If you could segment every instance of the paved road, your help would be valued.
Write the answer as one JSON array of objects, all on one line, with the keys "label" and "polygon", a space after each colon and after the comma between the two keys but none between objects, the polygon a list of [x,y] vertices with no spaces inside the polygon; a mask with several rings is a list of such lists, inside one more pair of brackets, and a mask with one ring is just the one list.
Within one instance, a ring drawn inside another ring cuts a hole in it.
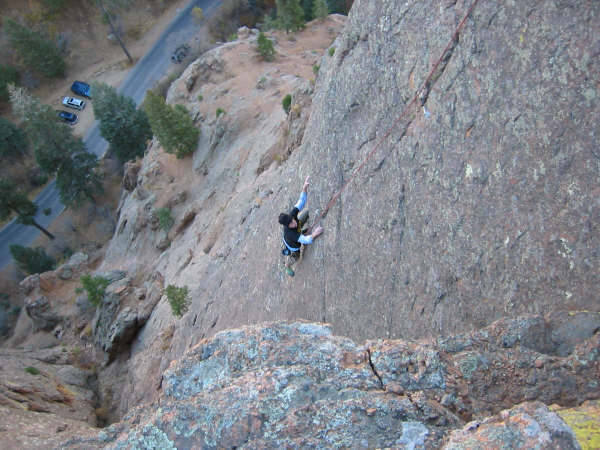
[{"label": "paved road", "polygon": [[[202,7],[205,17],[212,15],[219,4],[219,0],[192,0],[178,15],[158,39],[153,47],[135,66],[118,89],[123,94],[132,97],[138,106],[142,101],[146,92],[165,74],[171,65],[170,56],[173,50],[179,45],[191,40],[198,29],[198,25],[194,20],[190,10],[195,6]],[[36,227],[24,226],[13,220],[0,230],[0,269],[12,261],[8,246],[14,244],[29,246],[37,238],[40,232]],[[35,202],[38,206],[38,212],[35,218],[38,223],[44,227],[48,227],[63,211],[64,207],[60,201],[54,180],[38,195]],[[108,148],[108,144],[100,135],[99,126],[97,120],[83,139],[88,151],[102,157]],[[47,208],[51,208],[51,214],[47,216],[42,213]]]}]

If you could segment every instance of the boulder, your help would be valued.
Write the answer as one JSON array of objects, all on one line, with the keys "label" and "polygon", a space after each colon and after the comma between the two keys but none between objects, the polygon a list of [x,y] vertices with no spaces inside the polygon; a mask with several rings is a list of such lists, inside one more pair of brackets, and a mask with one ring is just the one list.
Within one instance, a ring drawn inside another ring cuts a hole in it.
[{"label": "boulder", "polygon": [[163,251],[170,247],[171,241],[168,236],[169,235],[165,233],[165,235],[159,238],[158,243],[157,241],[156,247],[158,250]]},{"label": "boulder", "polygon": [[33,274],[28,276],[22,280],[19,284],[20,289],[23,294],[27,296],[31,294],[34,290],[39,289],[40,285],[40,274]]},{"label": "boulder", "polygon": [[53,310],[50,302],[47,297],[42,295],[40,296],[25,298],[25,309],[28,316],[32,319],[34,332],[40,330],[48,331],[53,329],[62,319],[57,312]]},{"label": "boulder", "polygon": [[40,275],[39,286],[42,291],[48,292],[54,289],[57,285],[57,276],[55,271],[51,271],[49,272],[45,272]]},{"label": "boulder", "polygon": [[547,406],[539,402],[532,402],[522,404],[480,421],[470,422],[460,430],[453,431],[443,449],[450,450],[502,448],[532,448],[549,450],[558,448],[575,450],[581,448],[572,429],[568,426],[558,414],[549,410]]},{"label": "boulder", "polygon": [[127,307],[122,310],[111,324],[103,342],[102,343],[102,349],[111,356],[113,356],[120,351],[129,345],[137,332],[139,325],[137,319],[137,312]]},{"label": "boulder", "polygon": [[188,196],[187,191],[183,190],[181,190],[171,197],[169,199],[166,204],[166,208],[172,209],[176,206],[185,202],[186,201]]},{"label": "boulder", "polygon": [[127,276],[127,272],[122,270],[111,270],[109,271],[102,271],[96,272],[95,271],[94,276],[99,276],[104,278],[108,280],[111,284],[121,280],[125,278]]},{"label": "boulder", "polygon": [[55,271],[58,277],[63,280],[69,280],[75,275],[81,272],[87,265],[89,259],[88,255],[84,253],[79,252],[72,255],[67,262],[59,267]]}]

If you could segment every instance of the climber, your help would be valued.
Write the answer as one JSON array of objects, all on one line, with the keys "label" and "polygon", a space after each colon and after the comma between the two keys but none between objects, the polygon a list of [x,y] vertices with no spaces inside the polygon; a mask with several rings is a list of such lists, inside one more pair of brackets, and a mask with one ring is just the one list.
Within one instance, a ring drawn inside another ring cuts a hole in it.
[{"label": "climber", "polygon": [[[314,239],[320,235],[323,231],[322,226],[317,226],[312,232],[307,228],[302,229],[308,220],[309,215],[307,210],[300,212],[305,206],[309,184],[309,176],[307,176],[303,185],[302,191],[298,200],[293,209],[287,214],[282,212],[279,216],[279,223],[284,226],[283,237],[283,254],[291,256],[296,261],[301,255],[302,245],[307,245],[312,243]],[[293,271],[289,268],[289,264],[286,264],[288,274],[293,275]]]}]

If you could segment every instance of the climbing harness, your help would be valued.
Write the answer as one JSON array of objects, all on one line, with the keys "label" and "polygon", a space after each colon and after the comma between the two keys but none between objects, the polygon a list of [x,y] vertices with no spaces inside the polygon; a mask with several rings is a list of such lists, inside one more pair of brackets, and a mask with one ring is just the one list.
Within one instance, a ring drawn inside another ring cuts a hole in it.
[{"label": "climbing harness", "polygon": [[[393,130],[406,114],[415,102],[419,99],[423,109],[431,87],[431,81],[439,66],[443,61],[449,57],[448,51],[458,42],[458,35],[477,4],[479,0],[474,1],[455,30],[450,40],[441,55],[432,68],[430,72],[421,86],[415,93],[411,100],[404,108],[402,112],[379,141],[375,145],[359,165],[353,171],[351,175],[338,191],[333,194],[327,205],[316,218],[312,226],[318,224],[321,219],[325,217],[329,210],[337,200],[345,189],[376,151],[381,144],[388,138]],[[429,114],[428,110],[424,109],[425,115]]]}]

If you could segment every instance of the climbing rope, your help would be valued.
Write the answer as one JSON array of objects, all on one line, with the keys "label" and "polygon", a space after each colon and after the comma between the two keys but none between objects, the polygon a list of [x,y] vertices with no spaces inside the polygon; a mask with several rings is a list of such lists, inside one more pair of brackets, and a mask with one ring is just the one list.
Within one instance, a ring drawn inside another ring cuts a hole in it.
[{"label": "climbing rope", "polygon": [[[409,103],[405,105],[403,111],[373,148],[353,171],[351,175],[338,191],[334,193],[324,209],[319,214],[313,223],[313,226],[319,223],[320,220],[325,217],[329,210],[337,200],[341,194],[376,151],[379,147],[389,136],[398,123],[401,121],[412,106],[421,96],[425,91],[428,95],[431,85],[431,81],[439,66],[444,59],[451,48],[458,41],[458,37],[466,21],[473,11],[479,0],[474,1],[455,30],[449,42],[442,53],[440,57],[433,66],[425,80],[416,92]],[[425,98],[422,102],[424,107]]]}]

